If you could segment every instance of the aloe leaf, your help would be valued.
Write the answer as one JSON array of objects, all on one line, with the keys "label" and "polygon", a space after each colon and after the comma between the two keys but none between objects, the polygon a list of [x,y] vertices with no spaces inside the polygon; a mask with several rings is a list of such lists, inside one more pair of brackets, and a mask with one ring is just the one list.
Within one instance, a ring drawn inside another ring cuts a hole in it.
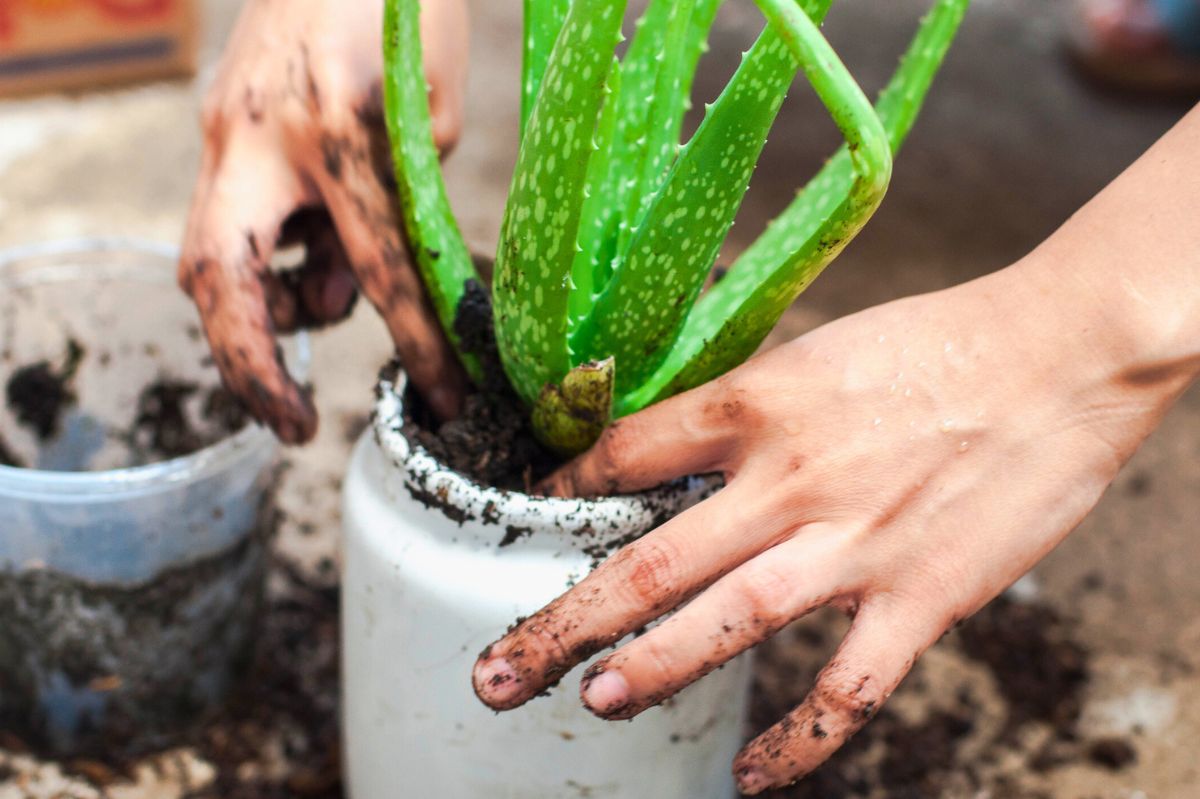
[{"label": "aloe leaf", "polygon": [[499,352],[512,386],[526,402],[533,405],[546,383],[558,383],[569,370],[568,335],[568,299],[588,163],[613,51],[618,41],[626,0],[574,0],[553,50],[520,147],[502,225],[493,286],[493,300]]},{"label": "aloe leaf", "polygon": [[[595,286],[602,287],[611,271],[631,194],[639,184],[650,114],[668,29],[675,7],[680,0],[651,0],[636,22],[636,30],[621,65],[620,87],[608,101],[613,117],[613,132],[610,142],[610,167],[595,188],[594,195],[604,198],[584,226],[599,231],[593,238],[595,249],[589,256],[595,263]],[[714,0],[700,0],[708,4]]]},{"label": "aloe leaf", "polygon": [[[604,279],[599,260],[607,237],[612,232],[606,228],[608,198],[603,192],[612,170],[612,142],[616,132],[617,106],[614,99],[619,92],[621,79],[621,63],[614,57],[606,85],[605,99],[596,128],[586,179],[576,252],[571,270],[572,280],[569,301],[568,330],[573,329],[590,312],[599,280]],[[572,354],[572,364],[582,362]]]},{"label": "aloe leaf", "polygon": [[[867,221],[871,208],[853,195],[858,178],[848,147],[843,147],[732,267],[725,278],[704,295],[689,316],[677,344],[655,375],[636,391],[617,400],[616,415],[628,413],[716,377],[750,357],[792,302],[843,249]],[[924,20],[895,75],[880,96],[876,108],[892,151],[896,152],[911,129],[926,94],[965,13],[970,0],[939,0]]]},{"label": "aloe leaf", "polygon": [[567,15],[572,0],[524,0],[524,29],[520,131],[523,136],[553,48]]},{"label": "aloe leaf", "polygon": [[[634,389],[654,373],[672,347],[733,222],[769,132],[800,64],[782,35],[769,25],[748,52],[723,92],[710,107],[692,139],[686,144],[655,197],[614,275],[597,299],[590,315],[579,324],[571,343],[576,357],[586,360],[614,356],[617,362],[617,390],[620,395]],[[817,25],[828,10],[829,2],[810,3]]]},{"label": "aloe leaf", "polygon": [[384,92],[386,125],[388,130],[403,222],[410,248],[442,326],[467,370],[475,380],[481,379],[482,373],[478,360],[463,350],[453,327],[458,307],[468,281],[479,280],[471,255],[459,229],[448,199],[439,163],[439,154],[434,142],[419,28],[420,0],[387,0],[385,11],[384,57],[385,61]]}]

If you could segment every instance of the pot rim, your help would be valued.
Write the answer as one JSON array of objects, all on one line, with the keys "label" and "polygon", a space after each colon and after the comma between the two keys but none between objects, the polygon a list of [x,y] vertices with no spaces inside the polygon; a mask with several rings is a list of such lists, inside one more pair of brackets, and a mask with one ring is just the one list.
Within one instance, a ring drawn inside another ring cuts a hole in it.
[{"label": "pot rim", "polygon": [[[188,455],[133,467],[85,472],[67,472],[0,465],[0,495],[25,499],[52,498],[58,501],[85,502],[94,497],[128,497],[148,495],[170,490],[179,484],[199,482],[215,474],[232,469],[238,463],[266,452],[274,453],[278,446],[272,431],[251,419],[242,430]],[[0,288],[13,283],[6,274],[15,264],[38,259],[64,259],[126,252],[144,258],[154,258],[175,263],[179,258],[179,249],[174,245],[133,237],[112,236],[71,238],[10,247],[0,251]],[[296,363],[293,373],[299,381],[306,378],[311,358],[308,335],[301,332],[294,336]],[[151,277],[148,271],[138,270],[137,279],[165,284],[174,282],[174,271],[165,272],[166,277]],[[70,276],[49,261],[44,268],[50,270],[51,280],[67,280]],[[127,277],[135,271],[131,265]]]},{"label": "pot rim", "polygon": [[417,442],[410,441],[403,431],[404,394],[408,384],[407,374],[397,362],[381,371],[373,417],[375,440],[387,458],[404,472],[406,486],[436,497],[438,502],[463,514],[466,519],[482,519],[485,523],[521,525],[540,527],[550,524],[567,533],[590,533],[598,520],[627,529],[631,527],[650,529],[680,512],[716,489],[720,484],[711,477],[696,476],[679,479],[644,492],[592,499],[544,497],[484,485],[443,463]]}]

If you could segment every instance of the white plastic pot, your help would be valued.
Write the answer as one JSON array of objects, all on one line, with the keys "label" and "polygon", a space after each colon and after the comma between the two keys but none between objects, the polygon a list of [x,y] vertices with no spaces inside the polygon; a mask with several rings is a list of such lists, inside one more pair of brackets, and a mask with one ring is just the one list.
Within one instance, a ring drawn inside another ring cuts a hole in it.
[{"label": "white plastic pot", "polygon": [[747,698],[750,659],[743,657],[630,722],[607,722],[590,715],[578,702],[581,664],[550,693],[514,711],[496,714],[480,703],[471,689],[471,670],[478,653],[518,617],[532,613],[574,584],[620,543],[700,500],[711,487],[695,479],[652,494],[592,501],[546,499],[481,487],[410,444],[401,431],[404,377],[382,381],[374,423],[358,443],[345,481],[342,622],[346,775],[352,799],[388,799],[435,796],[450,799],[558,799],[565,797],[652,799],[727,799],[734,794],[730,763],[740,743]]}]

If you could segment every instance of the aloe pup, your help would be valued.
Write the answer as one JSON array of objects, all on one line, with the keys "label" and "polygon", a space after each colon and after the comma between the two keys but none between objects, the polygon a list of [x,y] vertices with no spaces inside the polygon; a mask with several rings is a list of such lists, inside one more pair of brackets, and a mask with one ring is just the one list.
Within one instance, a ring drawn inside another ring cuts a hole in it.
[{"label": "aloe pup", "polygon": [[[679,144],[695,73],[721,0],[650,0],[622,60],[615,55],[626,13],[626,0],[525,0],[520,149],[502,225],[492,288],[496,340],[503,368],[514,390],[530,408],[534,430],[543,443],[566,455],[587,449],[609,421],[719,376],[749,358],[788,307],[863,227],[878,207],[891,179],[892,158],[906,137],[970,0],[936,0],[890,82],[873,106],[818,29],[832,0],[755,0],[767,24],[688,142]],[[419,39],[420,0],[387,0],[385,21],[385,104],[406,232],[444,328],[473,378],[482,378],[477,355],[464,351],[453,330],[457,309],[469,280],[480,280],[449,205],[434,146]],[[804,73],[846,142],[711,289],[701,292],[741,203],[773,122],[797,73]]]}]

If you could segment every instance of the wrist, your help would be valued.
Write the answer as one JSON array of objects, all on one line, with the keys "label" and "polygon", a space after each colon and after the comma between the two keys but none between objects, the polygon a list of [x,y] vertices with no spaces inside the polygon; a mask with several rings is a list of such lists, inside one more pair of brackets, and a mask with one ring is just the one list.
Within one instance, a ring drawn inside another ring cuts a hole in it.
[{"label": "wrist", "polygon": [[1016,305],[1029,320],[1031,334],[1043,340],[1037,351],[1049,351],[1044,378],[1065,388],[1063,413],[1086,415],[1093,420],[1089,427],[1121,429],[1118,438],[1136,446],[1154,427],[1183,391],[1200,375],[1200,295],[1187,285],[1174,286],[1151,269],[1143,272],[1097,268],[1091,253],[1057,235],[1005,272],[1014,288]]}]

